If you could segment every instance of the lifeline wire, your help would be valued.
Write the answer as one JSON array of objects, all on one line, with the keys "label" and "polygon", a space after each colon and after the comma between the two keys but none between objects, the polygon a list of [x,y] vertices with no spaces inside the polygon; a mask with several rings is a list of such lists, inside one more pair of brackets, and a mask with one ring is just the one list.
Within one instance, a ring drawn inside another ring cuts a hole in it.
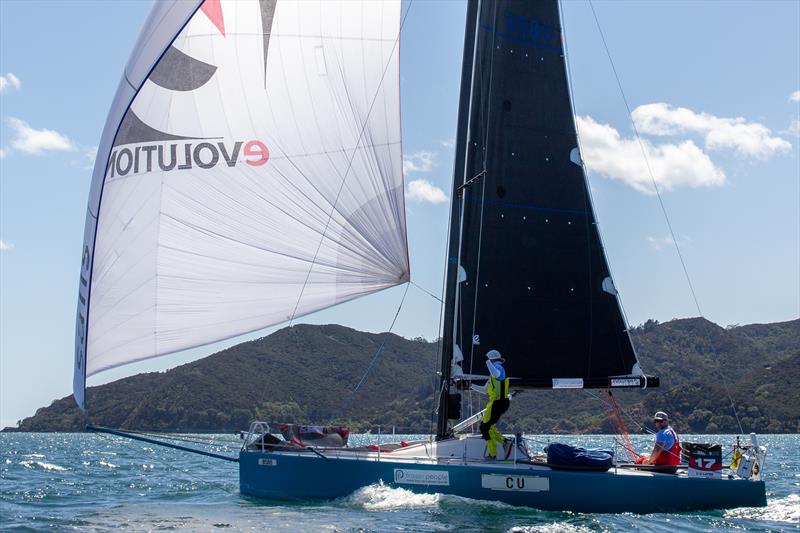
[{"label": "lifeline wire", "polygon": [[[383,340],[373,356],[357,384],[343,401],[338,410],[340,413],[344,412],[352,398],[364,382],[380,355],[394,327],[405,300],[410,283],[406,283],[406,285],[400,304],[395,314],[389,329],[384,336]],[[333,417],[331,422],[337,417]]]},{"label": "lifeline wire", "polygon": [[[651,168],[643,142],[633,119],[630,107],[612,58],[595,10],[592,0],[588,0],[596,24],[625,106],[644,159],[648,173],[657,196],[662,213],[664,217],[672,239],[693,299],[699,315],[705,318],[700,306],[683,257],[658,186]],[[720,370],[724,389],[731,405],[741,434],[745,434],[733,400],[730,394],[727,381],[724,375]],[[711,342],[712,351],[716,352]]]}]

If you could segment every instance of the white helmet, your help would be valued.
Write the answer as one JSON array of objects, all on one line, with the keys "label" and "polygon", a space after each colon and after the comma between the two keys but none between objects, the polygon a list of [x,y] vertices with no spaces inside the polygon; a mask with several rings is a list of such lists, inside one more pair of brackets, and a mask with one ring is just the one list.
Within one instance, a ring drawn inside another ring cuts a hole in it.
[{"label": "white helmet", "polygon": [[488,351],[486,355],[487,359],[492,360],[497,360],[502,359],[502,357],[501,353],[497,350],[492,350]]}]

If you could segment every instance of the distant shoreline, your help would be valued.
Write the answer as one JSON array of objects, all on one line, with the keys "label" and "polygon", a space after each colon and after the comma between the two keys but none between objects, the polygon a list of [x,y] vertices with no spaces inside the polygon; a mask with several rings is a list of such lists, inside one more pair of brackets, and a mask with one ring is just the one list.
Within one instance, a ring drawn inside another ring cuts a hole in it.
[{"label": "distant shoreline", "polygon": [[[435,398],[439,387],[436,375],[421,375],[419,368],[431,368],[439,359],[439,343],[382,333],[365,333],[344,326],[299,324],[253,341],[246,342],[164,372],[144,373],[87,389],[87,400],[93,425],[160,433],[238,434],[257,421],[348,426],[353,433],[392,429],[419,435],[431,433]],[[611,412],[601,389],[528,390],[516,397],[498,427],[509,434],[598,435],[620,433],[640,434],[652,430],[652,413],[666,410],[678,434],[714,435],[756,432],[760,434],[800,434],[800,320],[723,328],[701,317],[660,322],[650,320],[632,330],[642,370],[660,378],[661,388],[613,391],[623,415],[621,421]],[[90,419],[78,409],[71,394],[57,400],[2,432],[81,432]],[[346,401],[375,347],[385,343],[384,351],[352,401]],[[486,399],[465,392],[464,415],[481,409]]]}]

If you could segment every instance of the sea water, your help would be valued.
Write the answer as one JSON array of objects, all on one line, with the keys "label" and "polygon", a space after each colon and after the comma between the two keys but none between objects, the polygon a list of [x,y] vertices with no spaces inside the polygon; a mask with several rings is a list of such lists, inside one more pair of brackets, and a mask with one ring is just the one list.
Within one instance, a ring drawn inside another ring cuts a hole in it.
[{"label": "sea water", "polygon": [[[760,444],[768,446],[765,476],[769,506],[761,508],[670,514],[589,514],[543,511],[446,495],[420,494],[376,484],[334,501],[293,503],[261,501],[238,494],[238,464],[120,438],[95,434],[60,434],[0,433],[0,528],[4,531],[102,531],[106,530],[151,531],[520,531],[567,532],[633,530],[666,532],[724,530],[751,531],[795,531],[800,529],[800,435],[760,435]],[[183,435],[185,445],[235,457],[240,444],[235,436]],[[613,447],[611,436],[529,436],[534,449],[554,440],[587,446]],[[686,441],[732,443],[731,436],[685,436]],[[357,435],[350,437],[355,444],[392,440],[389,436]],[[652,438],[635,437],[636,447],[645,452],[652,444]],[[419,436],[397,436],[407,440],[419,440]]]}]

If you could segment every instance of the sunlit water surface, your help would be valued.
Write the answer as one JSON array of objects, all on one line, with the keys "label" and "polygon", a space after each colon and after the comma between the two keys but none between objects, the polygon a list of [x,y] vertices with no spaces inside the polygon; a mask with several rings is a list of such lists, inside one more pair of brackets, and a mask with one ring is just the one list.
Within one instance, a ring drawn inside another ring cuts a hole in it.
[{"label": "sunlit water surface", "polygon": [[[761,508],[695,513],[638,515],[628,514],[582,514],[563,512],[547,512],[452,496],[418,494],[373,484],[347,497],[327,502],[288,503],[259,501],[239,495],[237,464],[125,439],[93,434],[0,434],[0,528],[4,531],[120,530],[137,531],[183,530],[197,531],[509,531],[575,532],[628,530],[651,531],[793,531],[800,530],[800,435],[762,435],[760,444],[769,446],[765,478],[769,506]],[[557,440],[587,446],[610,447],[610,436],[560,436]],[[217,439],[229,439],[229,447],[197,444],[189,445],[234,456],[239,448],[234,437],[213,436]],[[732,436],[702,437],[687,440],[732,443]],[[377,442],[376,436],[353,436],[351,442]],[[557,437],[532,436],[536,447]],[[652,442],[645,438],[634,439],[642,451]],[[188,437],[202,444],[208,436]]]}]

